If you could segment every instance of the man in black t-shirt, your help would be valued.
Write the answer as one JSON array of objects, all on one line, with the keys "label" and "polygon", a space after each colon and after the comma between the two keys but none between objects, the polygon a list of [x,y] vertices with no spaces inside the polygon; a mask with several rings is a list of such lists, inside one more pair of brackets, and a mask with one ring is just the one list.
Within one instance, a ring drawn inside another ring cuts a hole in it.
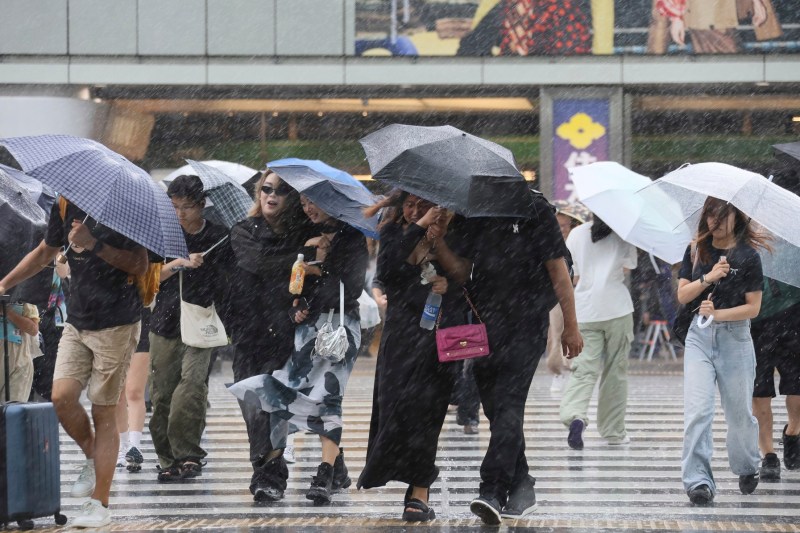
[{"label": "man in black t-shirt", "polygon": [[203,217],[205,195],[200,177],[183,175],[172,181],[167,191],[180,222],[190,255],[188,259],[178,258],[170,261],[162,268],[160,289],[151,319],[150,332],[151,375],[151,398],[153,410],[149,425],[154,447],[160,463],[159,481],[167,482],[198,476],[207,452],[199,445],[205,425],[208,389],[206,381],[212,348],[197,348],[184,343],[181,336],[181,276],[183,300],[202,307],[221,307],[227,259],[233,256],[225,228],[206,221]]},{"label": "man in black t-shirt", "polygon": [[[124,383],[130,359],[139,339],[142,303],[134,278],[145,275],[148,268],[148,257],[146,249],[120,234],[88,218],[82,210],[67,202],[64,212],[60,201],[53,206],[45,239],[16,266],[0,283],[0,294],[38,273],[53,260],[63,247],[69,248],[65,254],[71,270],[70,310],[59,345],[53,383],[52,400],[62,426],[81,448],[87,459],[70,493],[73,498],[91,497],[82,507],[82,514],[71,523],[77,527],[104,527],[110,523],[110,514],[107,508],[119,444],[115,413],[117,401]],[[81,391],[88,386],[88,399],[92,402],[93,431],[88,415],[79,402]]]},{"label": "man in black t-shirt", "polygon": [[[552,207],[539,193],[533,193],[531,218],[488,218],[468,219],[452,229],[460,248],[451,252],[470,260],[472,274],[466,287],[487,329],[491,352],[491,356],[473,359],[473,371],[485,413],[491,424],[490,442],[481,467],[480,496],[471,503],[470,509],[487,524],[498,525],[502,518],[520,518],[529,513],[535,505],[534,480],[528,474],[523,427],[525,402],[539,358],[545,352],[550,310],[558,303],[563,311],[565,327],[561,343],[569,359],[580,354],[583,344],[577,325],[572,284],[565,259],[568,253]],[[442,249],[437,251],[441,261],[451,261],[450,250]]]}]

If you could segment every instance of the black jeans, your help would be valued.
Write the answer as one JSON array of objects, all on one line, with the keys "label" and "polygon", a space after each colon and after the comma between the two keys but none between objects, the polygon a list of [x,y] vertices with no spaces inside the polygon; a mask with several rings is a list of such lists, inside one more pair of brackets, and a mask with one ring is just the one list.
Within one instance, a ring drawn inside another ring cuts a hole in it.
[{"label": "black jeans", "polygon": [[490,422],[490,439],[487,451],[480,469],[481,478],[480,491],[481,496],[496,497],[502,507],[506,504],[508,492],[527,477],[529,469],[525,454],[525,442],[523,428],[525,404],[532,379],[539,360],[546,347],[547,318],[539,319],[537,323],[525,322],[527,326],[510,331],[508,326],[489,330],[492,352],[490,356],[473,360],[473,371],[485,414]]}]

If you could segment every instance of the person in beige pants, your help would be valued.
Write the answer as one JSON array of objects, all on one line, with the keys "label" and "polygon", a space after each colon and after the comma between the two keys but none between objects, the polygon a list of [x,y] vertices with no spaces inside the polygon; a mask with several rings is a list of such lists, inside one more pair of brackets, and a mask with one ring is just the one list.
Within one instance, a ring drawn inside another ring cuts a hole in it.
[{"label": "person in beige pants", "polygon": [[[563,353],[561,338],[564,328],[564,321],[561,309],[557,304],[550,312],[546,352],[546,364],[548,369],[553,376],[550,392],[561,392],[566,382],[566,376],[564,371],[570,369],[570,364]],[[565,241],[572,230],[591,218],[591,213],[581,204],[564,200],[558,200],[553,203],[556,207],[556,216],[560,230]]]}]

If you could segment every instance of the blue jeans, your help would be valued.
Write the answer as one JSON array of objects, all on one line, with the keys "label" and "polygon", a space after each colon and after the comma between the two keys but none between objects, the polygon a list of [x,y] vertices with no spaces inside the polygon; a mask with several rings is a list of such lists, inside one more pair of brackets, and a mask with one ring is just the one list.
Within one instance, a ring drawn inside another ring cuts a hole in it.
[{"label": "blue jeans", "polygon": [[682,459],[682,479],[686,492],[706,483],[715,494],[716,488],[711,470],[711,460],[713,452],[712,424],[715,410],[715,384],[719,387],[722,406],[727,426],[726,442],[729,462],[732,472],[737,475],[749,475],[758,472],[760,460],[758,444],[758,423],[752,413],[752,396],[755,374],[755,353],[750,331],[749,320],[713,323],[706,329],[699,329],[695,316],[687,334],[684,358],[684,441]]}]

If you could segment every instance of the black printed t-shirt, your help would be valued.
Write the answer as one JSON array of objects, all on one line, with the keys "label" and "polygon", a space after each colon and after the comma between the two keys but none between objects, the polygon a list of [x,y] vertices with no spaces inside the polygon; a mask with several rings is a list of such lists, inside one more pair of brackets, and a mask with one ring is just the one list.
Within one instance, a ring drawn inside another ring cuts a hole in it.
[{"label": "black printed t-shirt", "polygon": [[725,256],[731,268],[727,276],[721,279],[718,283],[706,288],[702,293],[689,304],[692,310],[697,308],[713,290],[713,296],[712,300],[716,309],[728,309],[740,306],[746,303],[745,294],[749,292],[762,292],[763,282],[762,264],[758,252],[748,244],[740,243],[733,248],[725,250],[710,247],[711,257],[711,262],[703,262],[698,257],[696,268],[692,269],[693,264],[691,250],[691,246],[687,247],[679,274],[679,278],[694,281],[710,272],[721,256]]},{"label": "black printed t-shirt", "polygon": [[472,280],[467,284],[473,301],[490,329],[536,328],[540,324],[545,326],[544,330],[529,332],[545,335],[549,311],[558,303],[545,263],[550,260],[566,257],[568,253],[553,210],[549,203],[540,194],[533,194],[530,218],[483,218],[467,219],[458,238],[467,245],[461,250],[473,263]]},{"label": "black printed t-shirt", "polygon": [[[222,314],[222,301],[225,284],[226,269],[232,266],[233,255],[230,246],[230,240],[228,238],[204,257],[204,262],[199,268],[182,270],[183,282],[183,300],[199,306],[208,307],[213,303],[218,314]],[[166,338],[180,338],[180,273],[175,273],[161,284],[157,295],[150,326],[152,332]],[[189,253],[203,253],[229,234],[225,228],[206,221],[204,226],[196,235],[183,232]],[[169,257],[168,262],[174,259]]]},{"label": "black printed t-shirt", "polygon": [[[93,253],[85,250],[79,253],[71,248],[67,255],[71,276],[71,283],[67,302],[68,308],[68,323],[80,330],[97,330],[135,323],[141,319],[142,302],[132,276],[121,270],[114,267]],[[72,228],[72,220],[83,221],[87,214],[72,204],[68,205],[64,219],[61,218],[58,201],[51,209],[47,232],[45,236],[45,244],[52,247],[64,247],[69,245],[67,238]],[[139,249],[140,245],[90,218],[86,223],[94,237],[106,245],[123,250],[131,251]]]}]

